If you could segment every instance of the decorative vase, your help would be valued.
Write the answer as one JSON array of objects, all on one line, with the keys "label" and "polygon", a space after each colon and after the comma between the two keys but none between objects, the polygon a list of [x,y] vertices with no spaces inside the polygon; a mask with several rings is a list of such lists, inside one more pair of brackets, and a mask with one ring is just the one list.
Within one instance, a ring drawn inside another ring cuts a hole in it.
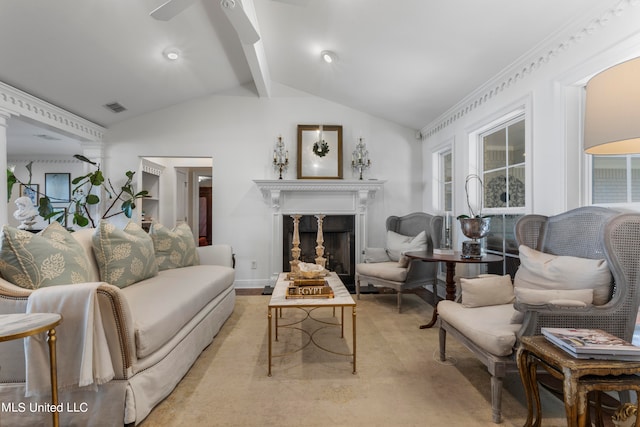
[{"label": "decorative vase", "polygon": [[478,259],[482,258],[483,254],[481,242],[479,242],[479,239],[486,237],[490,230],[490,217],[485,218],[479,217],[473,218],[459,218],[460,223],[463,234],[472,240],[462,242],[462,258],[473,259]]}]

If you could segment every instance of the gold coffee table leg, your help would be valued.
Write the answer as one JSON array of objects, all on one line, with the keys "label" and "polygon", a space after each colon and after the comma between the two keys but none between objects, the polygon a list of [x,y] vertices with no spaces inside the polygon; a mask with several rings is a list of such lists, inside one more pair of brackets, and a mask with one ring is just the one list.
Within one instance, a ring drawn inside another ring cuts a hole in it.
[{"label": "gold coffee table leg", "polygon": [[356,306],[353,306],[352,311],[352,319],[353,351],[353,374],[356,374]]},{"label": "gold coffee table leg", "polygon": [[[53,328],[48,331],[48,339],[50,362],[50,372],[52,395],[52,403],[55,409],[58,404],[57,381],[57,372],[56,349],[56,332]],[[59,427],[59,415],[58,411],[54,409],[52,412],[53,422],[54,427]]]},{"label": "gold coffee table leg", "polygon": [[[269,377],[273,374],[271,374],[272,352],[272,310],[270,306],[268,309],[268,375]],[[277,317],[277,313],[276,312],[276,317]]]}]

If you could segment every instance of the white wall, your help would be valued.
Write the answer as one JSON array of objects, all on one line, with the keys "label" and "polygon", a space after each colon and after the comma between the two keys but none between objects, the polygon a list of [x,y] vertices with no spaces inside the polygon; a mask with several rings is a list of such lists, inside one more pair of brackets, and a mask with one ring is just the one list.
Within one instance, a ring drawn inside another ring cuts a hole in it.
[{"label": "white wall", "polygon": [[[555,214],[585,204],[585,193],[582,185],[586,156],[582,153],[581,130],[580,87],[591,75],[630,57],[640,56],[640,3],[636,1],[621,1],[616,10],[577,25],[554,40],[533,50],[510,68],[467,97],[422,131],[426,135],[423,164],[432,165],[432,152],[449,140],[454,139],[454,170],[455,178],[454,207],[456,215],[466,213],[464,182],[473,160],[469,154],[469,134],[479,127],[520,105],[527,109],[529,135],[527,145],[528,178],[531,184],[527,189],[530,196],[526,211],[543,214]],[[424,168],[425,190],[423,194],[425,212],[433,209],[431,168]]]},{"label": "white wall", "polygon": [[[290,153],[290,167],[284,179],[296,179],[297,124],[335,124],[343,126],[343,155],[345,162],[343,175],[345,179],[358,179],[348,164],[358,137],[365,138],[373,165],[364,178],[386,179],[385,189],[370,203],[369,244],[375,246],[384,245],[384,221],[388,215],[401,215],[422,209],[422,144],[414,137],[416,131],[313,96],[275,85],[270,99],[258,99],[252,92],[242,88],[232,93],[207,97],[159,111],[121,123],[109,129],[105,138],[106,143],[105,176],[119,177],[127,170],[137,170],[140,156],[207,156],[213,158],[213,242],[231,243],[237,256],[236,287],[260,287],[268,284],[269,266],[270,207],[266,204],[252,180],[278,178],[271,165],[273,148],[280,134]],[[251,260],[257,260],[257,269],[251,269]]]}]

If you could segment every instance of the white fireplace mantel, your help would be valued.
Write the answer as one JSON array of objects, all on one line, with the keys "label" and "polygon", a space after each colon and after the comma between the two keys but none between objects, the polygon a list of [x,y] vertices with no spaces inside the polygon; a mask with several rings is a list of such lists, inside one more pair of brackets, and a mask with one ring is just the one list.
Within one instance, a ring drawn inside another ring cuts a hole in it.
[{"label": "white fireplace mantel", "polygon": [[283,262],[282,258],[283,250],[282,244],[283,216],[296,214],[309,215],[321,214],[330,215],[355,215],[355,246],[356,262],[361,262],[362,254],[367,242],[366,228],[367,220],[367,208],[371,199],[375,198],[375,194],[383,189],[385,180],[337,180],[314,179],[310,180],[253,180],[271,209],[272,223],[270,253],[271,279],[274,280],[282,269]]}]

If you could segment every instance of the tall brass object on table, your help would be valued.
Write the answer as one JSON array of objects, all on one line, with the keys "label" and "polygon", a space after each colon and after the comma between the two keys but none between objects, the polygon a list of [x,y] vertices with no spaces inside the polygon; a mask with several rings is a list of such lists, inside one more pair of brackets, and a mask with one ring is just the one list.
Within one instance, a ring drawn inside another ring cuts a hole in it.
[{"label": "tall brass object on table", "polygon": [[[479,259],[483,256],[481,244],[478,240],[487,236],[490,228],[490,218],[482,218],[483,200],[482,192],[483,186],[482,178],[475,174],[469,174],[465,181],[465,189],[467,205],[469,210],[469,216],[463,215],[458,217],[464,235],[472,240],[462,242],[462,258],[471,259]],[[479,207],[475,213],[470,203],[469,184],[474,179],[478,181],[480,189]]]},{"label": "tall brass object on table", "polygon": [[490,217],[484,218],[461,218],[459,219],[462,231],[464,235],[473,240],[463,241],[462,244],[462,252],[461,256],[464,258],[477,259],[482,257],[482,253],[481,242],[478,240],[487,236],[490,230]]}]

